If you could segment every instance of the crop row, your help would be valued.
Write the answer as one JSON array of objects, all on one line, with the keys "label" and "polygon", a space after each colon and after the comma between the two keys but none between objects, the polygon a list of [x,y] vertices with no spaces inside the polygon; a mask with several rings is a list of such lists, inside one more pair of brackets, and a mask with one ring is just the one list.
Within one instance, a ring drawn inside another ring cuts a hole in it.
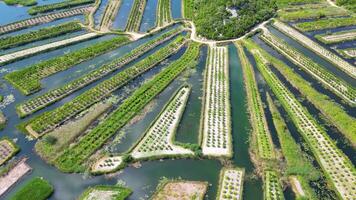
[{"label": "crop row", "polygon": [[97,80],[128,64],[146,53],[150,50],[167,41],[180,33],[183,29],[177,28],[162,35],[153,40],[149,41],[133,50],[123,56],[88,73],[58,88],[51,90],[44,94],[33,98],[24,103],[19,105],[17,108],[19,115],[22,117],[26,116],[43,108],[67,96],[89,84]]},{"label": "crop row", "polygon": [[[88,188],[77,198],[75,199],[80,200],[86,200],[103,199],[118,200],[122,200],[126,199],[130,196],[133,191],[130,189],[122,186],[116,185],[95,185],[97,186],[92,186]],[[103,198],[105,197],[110,197],[108,198]]]},{"label": "crop row", "polygon": [[348,16],[348,12],[343,9],[336,7],[325,5],[323,6],[325,7],[309,8],[301,8],[293,10],[282,10],[278,12],[279,17],[284,21],[296,21],[306,19],[318,19],[324,17],[337,17]]},{"label": "crop row", "polygon": [[353,30],[336,32],[334,33],[329,33],[316,35],[315,38],[322,42],[326,44],[330,44],[343,42],[356,40],[356,31],[354,28]]},{"label": "crop row", "polygon": [[93,3],[96,1],[94,0],[67,0],[62,2],[44,5],[37,6],[31,7],[28,11],[29,14],[32,15],[37,15],[37,14],[50,12],[56,10],[66,9],[82,5]]},{"label": "crop row", "polygon": [[219,200],[241,200],[243,195],[242,191],[243,191],[244,174],[244,170],[236,168],[223,168],[220,173],[220,178],[218,195],[216,199]]},{"label": "crop row", "polygon": [[91,32],[89,33],[88,33],[62,40],[42,45],[29,48],[17,51],[7,54],[0,56],[0,64],[6,64],[20,60],[27,57],[32,56],[45,51],[48,51],[63,47],[68,45],[77,43],[97,37],[102,36],[95,32]]},{"label": "crop row", "polygon": [[64,34],[73,32],[81,30],[83,28],[76,22],[70,22],[68,23],[60,24],[60,25],[48,28],[44,28],[36,31],[31,31],[31,32],[19,35],[5,37],[0,40],[0,49],[7,49],[19,46],[33,42],[62,35]]},{"label": "crop row", "polygon": [[41,89],[41,85],[40,80],[44,78],[54,74],[72,67],[78,64],[115,49],[128,43],[129,41],[127,37],[119,36],[112,39],[97,43],[88,47],[80,49],[76,51],[35,64],[27,68],[12,72],[6,75],[5,78],[7,80],[24,94],[27,95],[37,92]]},{"label": "crop row", "polygon": [[121,0],[110,0],[107,6],[106,7],[104,14],[100,23],[101,28],[99,29],[104,30],[106,29],[109,30],[111,25],[112,25],[112,22],[115,18],[117,14],[119,9],[122,2]]},{"label": "crop row", "polygon": [[251,124],[252,125],[254,134],[257,140],[258,154],[262,159],[271,159],[275,158],[273,143],[272,141],[270,132],[268,128],[267,123],[265,116],[264,110],[261,99],[258,89],[252,65],[250,64],[241,44],[237,44],[238,51],[242,66],[244,75],[244,80],[247,94],[248,98],[248,102]]},{"label": "crop row", "polygon": [[92,88],[86,91],[72,100],[57,108],[51,111],[42,114],[29,121],[29,126],[26,130],[31,130],[31,129],[39,135],[41,135],[51,130],[67,120],[101,100],[136,77],[149,70],[162,61],[180,49],[184,45],[186,40],[182,37],[178,37],[175,41],[172,42],[167,46],[163,48],[132,66],[120,72],[111,78],[104,81]]},{"label": "crop row", "polygon": [[88,7],[75,8],[70,10],[63,11],[40,16],[27,19],[9,24],[1,26],[0,27],[0,35],[7,33],[12,32],[23,29],[33,26],[41,24],[46,23],[60,19],[73,16],[82,14],[89,11],[92,8],[88,6]]},{"label": "crop row", "polygon": [[3,139],[0,139],[0,167],[3,164],[12,157],[19,151],[19,148],[16,146],[17,145],[10,140],[5,138],[1,138]]},{"label": "crop row", "polygon": [[157,20],[156,25],[159,26],[164,26],[166,24],[170,23],[172,21],[171,8],[171,0],[159,0],[157,12]]},{"label": "crop row", "polygon": [[265,41],[269,45],[275,49],[280,53],[285,56],[295,64],[308,73],[313,77],[321,82],[324,87],[332,91],[339,96],[344,99],[351,104],[354,104],[356,99],[356,93],[353,87],[339,78],[334,75],[324,68],[316,63],[311,59],[307,57],[283,41],[274,36],[269,32],[265,31],[261,36],[261,39]]},{"label": "crop row", "polygon": [[295,40],[302,44],[302,45],[315,52],[319,55],[327,60],[340,69],[344,71],[349,75],[355,78],[356,76],[356,68],[338,56],[315,42],[291,27],[281,22],[277,21],[273,22],[273,26]]},{"label": "crop row", "polygon": [[284,200],[284,197],[281,184],[279,180],[278,176],[276,172],[272,170],[266,170],[264,173],[264,200]]},{"label": "crop row", "polygon": [[299,23],[296,24],[296,28],[300,30],[301,31],[313,31],[326,29],[330,29],[334,28],[351,26],[356,25],[356,17],[354,16],[350,17],[344,18],[325,18],[313,21],[310,21]]},{"label": "crop row", "polygon": [[181,58],[174,62],[148,82],[147,82],[139,88],[129,97],[109,116],[100,124],[87,134],[82,137],[79,141],[64,152],[61,156],[56,159],[56,165],[61,171],[70,172],[83,170],[82,163],[88,158],[121,128],[139,112],[154,98],[169,85],[170,82],[174,80],[177,76],[187,68],[194,65],[200,53],[200,45],[197,43],[190,43],[189,47]]},{"label": "crop row", "polygon": [[203,127],[203,138],[202,149],[204,155],[217,156],[232,156],[232,141],[230,125],[231,125],[230,117],[229,88],[229,72],[228,53],[228,49],[225,45],[224,47],[210,47],[207,60],[205,79],[205,95]]},{"label": "crop row", "polygon": [[183,17],[187,19],[192,19],[194,15],[194,0],[184,0],[182,1],[183,3]]},{"label": "crop row", "polygon": [[324,171],[326,176],[331,182],[342,199],[353,199],[356,194],[355,186],[354,184],[356,179],[355,174],[355,168],[349,159],[341,152],[319,124],[315,120],[312,116],[299,102],[294,95],[290,92],[270,69],[263,56],[258,50],[254,50],[253,53],[258,67],[264,78],[273,92],[277,97],[288,114],[309,146],[314,155],[317,159],[320,165]]},{"label": "crop row", "polygon": [[134,2],[127,22],[125,30],[129,32],[138,32],[140,27],[144,11],[146,6],[146,1],[148,0],[134,0]]},{"label": "crop row", "polygon": [[173,142],[175,133],[186,105],[189,95],[191,89],[186,85],[179,90],[169,102],[167,106],[162,110],[162,112],[145,134],[141,141],[134,148],[131,153],[131,155],[134,159],[138,159],[154,157],[163,157],[173,155],[193,155],[194,153],[190,150],[184,148],[174,144]]}]

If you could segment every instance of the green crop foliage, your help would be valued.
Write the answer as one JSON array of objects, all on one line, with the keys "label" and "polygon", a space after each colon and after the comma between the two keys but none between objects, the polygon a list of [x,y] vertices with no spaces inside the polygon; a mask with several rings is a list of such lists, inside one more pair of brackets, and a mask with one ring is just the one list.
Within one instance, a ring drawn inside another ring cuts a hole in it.
[{"label": "green crop foliage", "polygon": [[356,25],[356,17],[352,16],[354,17],[342,18],[338,18],[322,19],[308,22],[304,22],[296,24],[296,28],[302,31],[311,31],[327,29],[342,27],[351,26]]},{"label": "green crop foliage", "polygon": [[172,21],[171,8],[171,0],[159,0],[157,12],[157,16],[156,25],[158,26],[162,26],[166,23],[170,23]]},{"label": "green crop foliage", "polygon": [[198,58],[200,51],[200,45],[197,43],[190,43],[189,47],[180,59],[172,63],[166,68],[152,79],[139,88],[128,98],[108,117],[100,124],[87,134],[82,137],[77,143],[69,148],[60,156],[56,160],[56,165],[61,171],[70,172],[80,171],[83,170],[82,164],[111,137],[130,120],[138,113],[154,98],[164,89],[183,71],[189,66],[194,65],[197,58]]},{"label": "green crop foliage", "polygon": [[37,14],[50,12],[56,10],[66,9],[82,5],[93,3],[96,1],[94,0],[65,0],[67,1],[52,4],[37,6],[35,6],[29,9],[28,12],[31,15],[37,15]]},{"label": "green crop foliage", "polygon": [[293,11],[289,11],[283,10],[277,13],[282,20],[289,21],[295,21],[305,19],[317,19],[325,17],[338,17],[350,15],[346,11],[337,7],[327,6],[323,8],[310,8],[312,9],[300,7],[298,10]]},{"label": "green crop foliage", "polygon": [[31,31],[31,32],[19,35],[5,37],[0,40],[0,49],[6,49],[15,47],[27,44],[33,42],[50,38],[62,35],[68,33],[74,32],[82,30],[82,28],[79,24],[78,22],[70,22],[68,23],[61,24],[53,27],[40,29],[36,31]]},{"label": "green crop foliage", "polygon": [[37,4],[37,0],[4,0],[4,2],[8,5],[17,5],[28,6],[32,6]]},{"label": "green crop foliage", "polygon": [[24,94],[27,95],[37,92],[41,89],[41,85],[40,80],[51,75],[70,68],[80,63],[98,56],[115,49],[128,43],[129,39],[123,36],[119,36],[112,39],[97,43],[88,47],[80,49],[76,51],[35,64],[23,69],[9,73],[5,75],[5,79],[7,80]]},{"label": "green crop foliage", "polygon": [[12,200],[44,200],[49,198],[47,197],[50,197],[54,190],[50,183],[42,178],[38,177],[36,177],[31,180],[16,192],[14,196],[9,199]]},{"label": "green crop foliage", "polygon": [[131,32],[138,32],[141,24],[142,19],[146,4],[147,0],[134,0],[133,6],[132,6],[128,20],[126,26],[125,30]]}]

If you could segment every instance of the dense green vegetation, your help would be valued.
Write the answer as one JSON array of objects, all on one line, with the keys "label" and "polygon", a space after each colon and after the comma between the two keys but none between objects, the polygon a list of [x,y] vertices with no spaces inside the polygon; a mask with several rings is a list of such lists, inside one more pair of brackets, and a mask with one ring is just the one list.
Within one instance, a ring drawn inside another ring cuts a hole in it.
[{"label": "dense green vegetation", "polygon": [[96,1],[94,0],[65,0],[67,1],[57,3],[44,5],[31,7],[28,11],[29,14],[31,15],[35,15],[41,13],[52,12],[50,11],[65,9],[82,5],[93,3]]},{"label": "dense green vegetation", "polygon": [[56,165],[61,171],[69,172],[82,171],[83,169],[82,163],[99,148],[121,128],[139,112],[157,95],[167,87],[171,81],[172,81],[184,70],[188,67],[194,65],[195,61],[198,57],[200,52],[200,45],[196,43],[190,43],[189,47],[181,58],[171,64],[152,79],[139,88],[129,97],[108,117],[100,124],[87,134],[82,137],[77,143],[69,148],[60,156],[56,160]]},{"label": "dense green vegetation", "polygon": [[171,55],[179,49],[185,42],[185,38],[181,36],[167,46],[160,49],[153,54],[144,59],[137,63],[135,65],[124,70],[112,77],[104,81],[92,88],[86,91],[72,100],[57,108],[51,111],[46,112],[30,120],[29,124],[30,124],[32,129],[40,135],[49,130],[68,119],[79,113],[94,104],[98,102],[117,89],[136,77],[140,75],[153,67]]},{"label": "dense green vegetation", "polygon": [[298,9],[291,11],[286,10],[282,10],[278,12],[278,15],[282,20],[287,21],[295,21],[305,19],[317,19],[327,17],[337,17],[346,16],[349,14],[346,11],[337,7],[327,6],[320,8],[314,8],[298,7]]},{"label": "dense green vegetation", "polygon": [[78,22],[68,22],[70,23],[66,23],[47,28],[44,28],[19,35],[5,37],[0,39],[0,50],[11,48],[27,44],[33,42],[50,38],[77,31],[80,31],[82,28],[79,24]]},{"label": "dense green vegetation", "polygon": [[48,199],[53,192],[54,190],[50,183],[42,178],[38,177],[32,179],[16,192],[14,196],[9,199],[14,200],[44,200]]},{"label": "dense green vegetation", "polygon": [[305,22],[300,23],[296,24],[296,28],[302,31],[311,31],[327,29],[335,28],[340,27],[344,27],[349,26],[356,25],[356,17],[352,16],[354,17],[342,18],[338,18],[322,19],[313,21]]},{"label": "dense green vegetation", "polygon": [[171,8],[171,0],[159,0],[157,12],[156,23],[157,26],[162,26],[166,24],[171,22],[172,21]]},{"label": "dense green vegetation", "polygon": [[32,6],[37,4],[37,0],[4,0],[4,2],[8,5],[15,5],[28,6]]},{"label": "dense green vegetation", "polygon": [[40,80],[58,72],[63,71],[76,65],[80,63],[98,56],[115,49],[129,42],[128,38],[123,36],[119,36],[112,39],[97,43],[88,47],[80,49],[76,51],[38,63],[26,68],[6,74],[4,78],[7,80],[24,94],[27,95],[37,92],[41,89],[41,85]]},{"label": "dense green vegetation", "polygon": [[282,73],[291,84],[301,92],[304,97],[319,109],[322,113],[334,126],[338,128],[343,135],[351,142],[353,146],[356,146],[356,125],[355,121],[356,119],[350,116],[336,103],[332,99],[326,95],[321,93],[314,89],[312,85],[297,74],[289,67],[286,64],[270,55],[261,48],[255,47],[259,49],[260,51],[269,62],[273,64],[276,69]]},{"label": "dense green vegetation", "polygon": [[[84,191],[82,195],[77,199],[80,200],[87,200],[88,196],[90,196],[91,193],[95,191],[100,191],[104,192],[107,191],[114,194],[113,195],[111,199],[112,200],[123,200],[127,198],[132,192],[132,190],[128,188],[120,186],[114,185],[116,186],[104,185],[96,185],[98,186],[90,187]],[[97,198],[99,199],[100,197],[99,196],[95,196],[95,200]],[[98,194],[100,194],[99,192]]]},{"label": "dense green vegetation", "polygon": [[182,28],[177,28],[163,34],[155,39],[151,40],[140,46],[134,49],[123,56],[118,58],[107,64],[103,65],[96,69],[66,84],[58,88],[49,91],[42,95],[37,96],[17,106],[17,110],[20,117],[24,117],[45,107],[48,105],[60,100],[81,88],[99,79],[128,64],[146,53],[150,50],[167,41],[182,32]]},{"label": "dense green vegetation", "polygon": [[336,4],[340,6],[342,6],[349,10],[353,11],[351,12],[356,12],[356,0],[336,0]]},{"label": "dense green vegetation", "polygon": [[[277,7],[273,0],[217,0],[213,1],[209,0],[202,0],[200,1],[188,2],[194,4],[193,11],[190,5],[185,11],[189,13],[193,13],[192,18],[196,26],[198,35],[207,38],[217,40],[236,38],[245,34],[255,25],[272,17],[276,11]],[[237,11],[237,16],[233,16],[232,12]],[[233,10],[231,12],[227,9]]]},{"label": "dense green vegetation", "polygon": [[141,23],[147,0],[134,0],[130,13],[126,26],[125,30],[131,32],[138,32],[140,28]]},{"label": "dense green vegetation", "polygon": [[194,11],[194,0],[183,0],[183,17],[187,19],[192,19]]},{"label": "dense green vegetation", "polygon": [[305,6],[304,4],[314,4],[322,2],[324,0],[276,0],[276,2],[279,8],[282,8],[296,5],[300,5]]},{"label": "dense green vegetation", "polygon": [[268,129],[266,120],[263,106],[259,92],[257,86],[253,69],[252,65],[250,64],[241,44],[237,43],[237,45],[239,56],[243,70],[245,86],[247,95],[249,111],[250,111],[250,122],[253,128],[254,137],[257,142],[257,148],[259,157],[263,159],[274,159],[275,157],[274,148],[269,129]]},{"label": "dense green vegetation", "polygon": [[283,155],[287,163],[286,169],[285,170],[286,176],[296,175],[301,182],[306,184],[302,184],[303,190],[307,193],[306,197],[309,199],[315,199],[315,195],[313,190],[310,187],[308,183],[311,181],[316,180],[320,177],[320,173],[312,164],[312,159],[311,161],[303,151],[302,153],[301,147],[296,142],[289,131],[285,122],[278,110],[275,106],[270,96],[266,99],[268,100],[268,106],[271,112],[274,126],[275,126],[278,137]]}]

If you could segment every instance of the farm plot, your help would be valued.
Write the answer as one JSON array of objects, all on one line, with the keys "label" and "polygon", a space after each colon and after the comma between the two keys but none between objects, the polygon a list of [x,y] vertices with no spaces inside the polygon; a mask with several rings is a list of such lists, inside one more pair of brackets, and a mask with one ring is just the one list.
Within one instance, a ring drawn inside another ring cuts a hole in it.
[{"label": "farm plot", "polygon": [[227,46],[222,47],[210,47],[207,62],[205,78],[205,92],[204,109],[203,128],[202,132],[203,136],[202,147],[203,154],[209,156],[225,156],[229,157],[232,156],[232,145],[230,113],[229,90],[229,74],[228,51]]},{"label": "farm plot", "polygon": [[171,22],[172,21],[171,6],[171,0],[159,0],[158,5],[157,13],[157,17],[156,26],[160,27],[165,25]]},{"label": "farm plot", "polygon": [[14,156],[19,150],[19,148],[11,141],[7,139],[0,139],[0,166],[6,162],[8,160]]},{"label": "farm plot", "polygon": [[[54,74],[68,69],[82,62],[86,61],[115,49],[128,43],[129,39],[123,36],[119,36],[112,39],[97,43],[88,47],[84,48],[78,50],[64,55],[40,62],[23,69],[6,74],[4,78],[10,82],[13,86],[20,90],[23,94],[28,95],[36,92],[41,89],[41,85],[40,80],[44,78]],[[98,35],[95,33],[89,33],[92,37]]]},{"label": "farm plot", "polygon": [[66,46],[72,44],[80,42],[94,38],[100,36],[100,35],[94,32],[93,33],[89,33],[59,41],[39,46],[26,49],[11,53],[0,56],[0,64],[4,64],[16,61],[42,52],[51,50]]},{"label": "farm plot", "polygon": [[53,110],[42,114],[30,120],[25,128],[30,134],[36,138],[52,130],[56,127],[77,114],[85,110],[94,104],[104,99],[114,91],[121,87],[136,77],[149,70],[179,50],[185,43],[186,39],[182,37],[178,37],[178,38],[165,47],[158,50],[158,51],[131,67],[122,71],[109,79],[106,80],[81,94],[72,100]]},{"label": "farm plot", "polygon": [[295,97],[270,69],[265,61],[266,60],[258,50],[251,50],[255,58],[258,68],[262,74],[269,86],[277,97],[288,114],[309,146],[324,172],[326,176],[334,187],[342,199],[354,199],[356,192],[354,184],[356,179],[355,174],[355,168],[349,159],[340,151],[332,140],[310,114],[299,102]]},{"label": "farm plot", "polygon": [[335,54],[331,52],[315,42],[310,39],[291,27],[279,21],[274,21],[273,26],[295,40],[302,44],[302,45],[315,52],[319,55],[327,60],[335,66],[342,70],[352,77],[356,78],[356,67],[353,66]]},{"label": "farm plot", "polygon": [[220,173],[220,178],[219,189],[218,194],[216,199],[219,200],[230,200],[228,199],[241,200],[242,198],[243,185],[244,175],[244,170],[236,168],[223,168]]},{"label": "farm plot", "polygon": [[183,17],[187,19],[192,19],[194,15],[194,0],[183,0]]},{"label": "farm plot", "polygon": [[22,117],[26,116],[43,108],[67,96],[93,82],[97,80],[128,64],[146,53],[152,49],[165,42],[171,39],[183,31],[180,27],[164,34],[161,36],[144,44],[131,51],[122,57],[121,57],[90,72],[58,88],[51,90],[44,94],[31,99],[17,106],[17,110],[20,116]]},{"label": "farm plot", "polygon": [[66,9],[79,6],[88,4],[93,3],[96,1],[94,0],[67,0],[62,2],[44,5],[36,6],[31,7],[28,11],[29,14],[32,15],[36,15],[41,13],[45,13],[57,10]]},{"label": "farm plot", "polygon": [[109,31],[113,21],[115,18],[122,2],[122,0],[109,0],[109,2],[105,10],[105,13],[101,21],[100,28],[101,31]]},{"label": "farm plot", "polygon": [[90,187],[85,190],[83,194],[77,199],[80,200],[123,200],[130,196],[132,192],[132,190],[128,188],[120,186],[100,185],[96,185],[98,186]]},{"label": "farm plot", "polygon": [[83,171],[84,169],[83,163],[110,138],[139,112],[154,98],[165,88],[182,72],[189,67],[194,66],[200,53],[200,44],[192,42],[182,57],[178,60],[172,63],[152,79],[139,88],[128,98],[100,124],[87,134],[82,137],[76,144],[72,145],[62,154],[56,159],[56,165],[61,171],[68,172]]},{"label": "farm plot", "polygon": [[39,30],[19,35],[1,38],[0,43],[0,50],[8,49],[11,48],[27,44],[33,42],[50,38],[62,35],[68,33],[74,32],[82,30],[82,28],[79,24],[78,22],[71,22],[67,23],[61,24],[60,25],[47,28],[43,28]]},{"label": "farm plot", "polygon": [[266,170],[264,173],[264,200],[284,200],[284,197],[280,181],[276,172],[271,170]]},{"label": "farm plot", "polygon": [[315,62],[284,42],[279,39],[266,30],[261,36],[261,39],[265,41],[269,45],[290,60],[295,64],[308,73],[313,77],[321,82],[324,87],[330,90],[342,98],[347,102],[351,104],[356,104],[356,93],[354,88],[321,66],[316,63]]},{"label": "farm plot", "polygon": [[356,40],[356,29],[352,29],[354,30],[346,31],[342,31],[329,34],[320,34],[315,36],[315,38],[322,42],[326,44],[330,44],[343,42],[348,41]]},{"label": "farm plot", "polygon": [[146,1],[148,0],[134,0],[130,13],[126,26],[125,30],[129,32],[138,32],[140,27],[144,11],[146,6]]},{"label": "farm plot", "polygon": [[87,7],[76,8],[64,11],[43,15],[20,21],[5,25],[1,26],[0,27],[0,35],[11,32],[16,31],[40,24],[46,23],[60,19],[77,15],[80,15],[90,11],[93,8],[89,6],[85,6]]},{"label": "farm plot", "polygon": [[26,162],[27,159],[25,158],[18,162],[5,174],[0,177],[0,196],[2,195],[8,190],[25,175],[31,171],[32,169]]},{"label": "farm plot", "polygon": [[54,192],[54,188],[53,187],[48,181],[41,177],[36,177],[34,178],[33,178],[18,190],[11,198],[11,200],[45,200],[49,198],[52,194]]},{"label": "farm plot", "polygon": [[342,55],[347,58],[355,58],[356,56],[356,48],[350,48],[346,49],[338,49],[337,51]]},{"label": "farm plot", "polygon": [[254,137],[255,137],[257,141],[258,153],[259,157],[263,159],[274,159],[275,157],[273,144],[268,126],[267,125],[266,119],[261,99],[257,86],[254,73],[253,68],[244,52],[243,48],[240,43],[236,43],[243,70],[244,76],[245,85],[248,98],[248,105],[250,112],[250,116],[251,124],[253,128]]},{"label": "farm plot", "polygon": [[353,17],[343,18],[338,18],[320,19],[318,20],[305,22],[297,23],[295,26],[298,30],[303,31],[313,31],[326,29],[330,29],[334,28],[351,26],[356,25],[356,16],[351,16]]},{"label": "farm plot", "polygon": [[186,104],[191,90],[189,86],[185,86],[180,89],[170,101],[159,116],[145,134],[141,141],[132,149],[131,155],[134,159],[157,158],[161,158],[169,156],[191,156],[195,154],[192,151],[179,146],[174,144],[174,136],[182,115],[185,109]]},{"label": "farm plot", "polygon": [[208,183],[206,182],[194,181],[175,180],[171,181],[165,181],[164,183],[160,183],[157,190],[151,199],[154,200],[203,200],[208,187]]},{"label": "farm plot", "polygon": [[0,109],[0,130],[2,130],[5,126],[6,122],[6,118]]},{"label": "farm plot", "polygon": [[96,173],[106,173],[115,171],[117,169],[124,163],[123,158],[122,156],[115,156],[109,157],[111,156],[105,156],[94,163],[94,164],[91,168],[91,172]]}]

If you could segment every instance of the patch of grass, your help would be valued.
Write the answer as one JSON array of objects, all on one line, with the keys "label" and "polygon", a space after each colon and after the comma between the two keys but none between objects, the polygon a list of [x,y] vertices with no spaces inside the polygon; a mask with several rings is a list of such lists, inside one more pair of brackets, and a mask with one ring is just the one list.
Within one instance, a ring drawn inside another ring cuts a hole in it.
[{"label": "patch of grass", "polygon": [[36,177],[31,180],[27,183],[14,194],[15,195],[10,198],[10,200],[44,200],[49,198],[47,197],[50,197],[54,190],[52,185],[47,181],[40,177]]},{"label": "patch of grass", "polygon": [[299,9],[293,11],[283,10],[279,11],[278,14],[281,20],[288,21],[295,21],[305,19],[317,19],[327,17],[333,17],[348,16],[349,14],[348,12],[344,10],[337,7],[333,7],[329,6],[328,7],[316,8],[311,8],[299,7]]},{"label": "patch of grass", "polygon": [[28,6],[32,6],[37,4],[37,0],[4,0],[4,2],[8,5],[15,5]]}]

